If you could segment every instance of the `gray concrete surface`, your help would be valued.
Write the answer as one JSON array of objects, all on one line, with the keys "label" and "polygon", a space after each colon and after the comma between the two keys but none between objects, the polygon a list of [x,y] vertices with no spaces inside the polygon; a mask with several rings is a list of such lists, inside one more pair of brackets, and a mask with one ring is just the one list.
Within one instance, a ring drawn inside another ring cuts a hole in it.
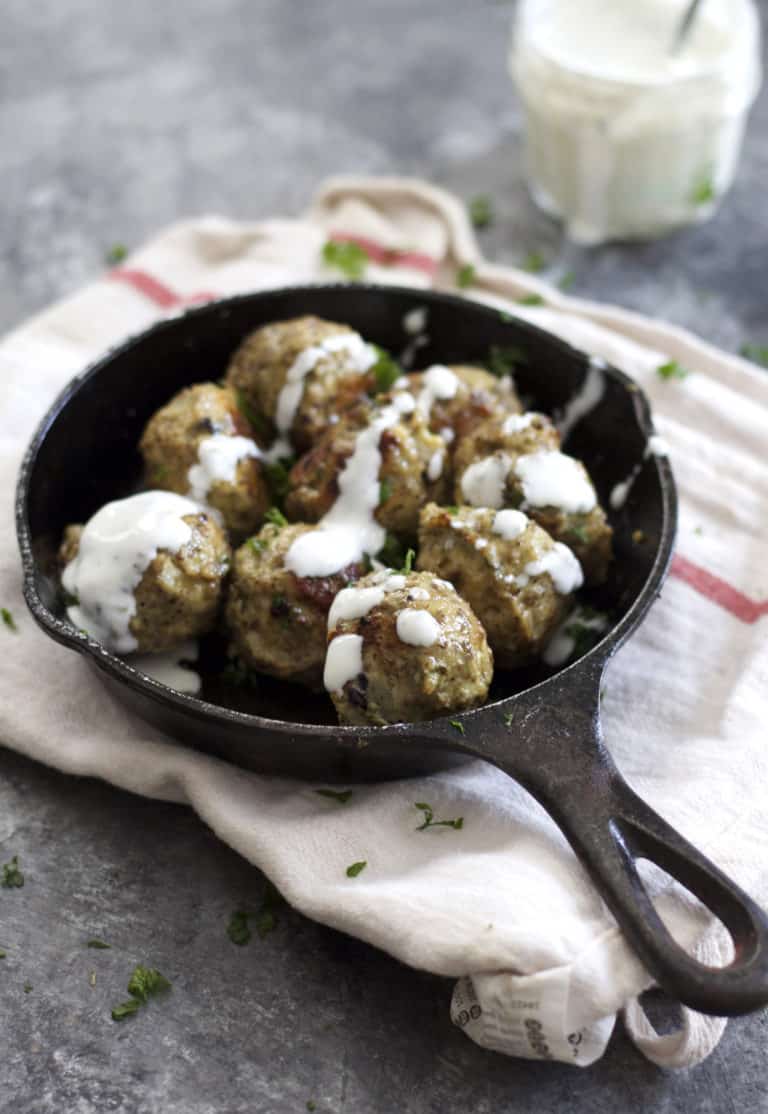
[{"label": "gray concrete surface", "polygon": [[[115,240],[133,245],[173,218],[214,211],[249,218],[301,209],[324,174],[351,171],[424,174],[464,195],[491,193],[499,219],[482,238],[489,256],[517,260],[534,248],[551,254],[556,268],[576,273],[574,289],[672,318],[735,350],[744,340],[768,343],[766,255],[768,244],[768,95],[756,105],[738,183],[713,222],[652,245],[578,250],[563,244],[556,226],[532,209],[521,183],[519,113],[504,68],[509,5],[455,0],[290,0],[133,0],[125,5],[108,0],[5,0],[0,41],[0,182],[0,326],[6,328],[94,275]],[[0,890],[0,1026],[0,1111],[40,1114],[278,1114],[307,1110],[361,1114],[545,1111],[727,1114],[768,1110],[765,1014],[731,1024],[718,1051],[697,1070],[666,1074],[644,1062],[618,1032],[602,1062],[585,1071],[509,1060],[474,1047],[447,1019],[450,983],[406,969],[371,949],[283,910],[274,933],[241,949],[229,943],[224,929],[233,908],[259,902],[264,880],[184,810],[134,798],[101,784],[62,777],[3,750],[0,754],[0,861],[18,853],[28,880],[23,890]],[[174,981],[172,994],[120,1027],[108,1019],[135,963],[154,963]],[[82,945],[92,934],[110,940],[112,951],[92,951]]]}]

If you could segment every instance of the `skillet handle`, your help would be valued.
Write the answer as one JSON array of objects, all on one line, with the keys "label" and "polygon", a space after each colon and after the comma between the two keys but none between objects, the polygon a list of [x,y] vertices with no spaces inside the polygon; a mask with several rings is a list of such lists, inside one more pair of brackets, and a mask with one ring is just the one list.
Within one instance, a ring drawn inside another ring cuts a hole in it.
[{"label": "skillet handle", "polygon": [[[555,819],[615,917],[630,946],[659,985],[674,999],[700,1012],[721,1016],[736,1016],[768,1005],[768,915],[734,882],[647,805],[624,781],[603,744],[599,715],[599,683],[603,663],[595,663],[592,679],[579,675],[580,700],[576,702],[572,682],[565,683],[563,697],[570,697],[570,708],[548,692],[546,702],[525,701],[507,731],[501,727],[498,713],[492,726],[487,720],[478,752],[523,784]],[[734,958],[728,966],[716,968],[701,964],[675,942],[656,911],[636,868],[638,857],[654,862],[701,900],[725,926],[733,940]],[[594,690],[591,706],[584,707],[584,688]]]}]

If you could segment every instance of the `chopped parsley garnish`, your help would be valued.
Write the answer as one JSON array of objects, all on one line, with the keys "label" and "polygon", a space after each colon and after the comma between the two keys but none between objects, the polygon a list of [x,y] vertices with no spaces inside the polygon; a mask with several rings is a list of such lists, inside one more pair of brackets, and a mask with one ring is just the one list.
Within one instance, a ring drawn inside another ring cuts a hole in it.
[{"label": "chopped parsley garnish", "polygon": [[369,257],[368,252],[358,243],[347,241],[343,242],[328,240],[322,248],[322,257],[327,266],[337,269],[350,279],[358,279],[364,274]]},{"label": "chopped parsley garnish", "polygon": [[423,822],[414,830],[422,831],[432,827],[447,827],[457,830],[463,829],[463,817],[449,820],[435,820],[433,808],[428,803],[419,802],[414,805],[423,815]]},{"label": "chopped parsley garnish", "polygon": [[467,206],[471,222],[475,228],[483,228],[491,224],[494,218],[493,207],[491,199],[486,195],[477,195],[470,200]]},{"label": "chopped parsley garnish", "polygon": [[454,505],[449,505],[442,508],[447,514],[451,516],[455,516],[459,511],[458,506]]},{"label": "chopped parsley garnish", "polygon": [[675,360],[671,360],[658,366],[656,372],[659,377],[664,380],[670,380],[675,379],[680,380],[685,379],[690,372]]},{"label": "chopped parsley garnish", "polygon": [[242,910],[237,910],[232,914],[226,929],[228,936],[233,943],[239,946],[243,946],[249,942],[252,937],[252,934],[248,922],[249,914]]},{"label": "chopped parsley garnish", "polygon": [[111,949],[111,945],[98,938],[92,938],[87,941],[86,945],[88,948],[100,950],[107,950]]},{"label": "chopped parsley garnish", "polygon": [[352,878],[356,877],[364,870],[367,865],[367,861],[356,861],[346,868],[346,876]]},{"label": "chopped parsley garnish", "polygon": [[545,304],[544,298],[540,295],[536,293],[531,293],[521,297],[517,300],[520,305],[536,306]]},{"label": "chopped parsley garnish", "polygon": [[521,268],[531,273],[540,273],[546,266],[546,261],[540,252],[533,250],[528,253],[520,264]]},{"label": "chopped parsley garnish", "polygon": [[288,520],[279,508],[272,506],[266,513],[264,517],[265,521],[279,528],[284,527],[288,525]]},{"label": "chopped parsley garnish", "polygon": [[151,998],[170,990],[172,984],[158,970],[138,964],[131,975],[127,988],[131,998],[113,1008],[111,1014],[113,1020],[120,1021],[132,1015]]},{"label": "chopped parsley garnish", "polygon": [[242,390],[237,390],[236,395],[237,406],[240,412],[246,419],[256,432],[265,437],[269,436],[271,432],[269,424],[264,416],[254,408]]},{"label": "chopped parsley garnish", "polygon": [[313,1100],[308,1100],[306,1104],[306,1109],[311,1113],[317,1110],[316,1104]]},{"label": "chopped parsley garnish", "polygon": [[334,800],[341,804],[346,804],[350,799],[353,794],[353,790],[347,790],[339,791],[327,788],[321,788],[313,791],[319,795]]},{"label": "chopped parsley garnish", "polygon": [[138,1011],[142,1003],[133,998],[120,1004],[112,1009],[111,1016],[114,1021],[121,1021],[132,1015]]},{"label": "chopped parsley garnish", "polygon": [[499,317],[501,321],[505,323],[511,323],[514,319],[514,315],[507,311],[503,310],[499,312]]},{"label": "chopped parsley garnish", "polygon": [[706,204],[714,200],[716,195],[714,184],[710,176],[706,175],[699,179],[692,189],[690,196],[690,200],[693,204],[698,205]]},{"label": "chopped parsley garnish", "polygon": [[460,721],[456,720],[450,721],[450,725],[456,730],[463,736],[466,734],[464,726]]},{"label": "chopped parsley garnish", "polygon": [[281,894],[271,882],[267,881],[261,903],[256,914],[255,926],[258,935],[262,939],[275,929],[277,922],[277,911],[284,902]]},{"label": "chopped parsley garnish", "polygon": [[379,485],[379,505],[384,503],[391,497],[391,484],[386,480],[382,480]]},{"label": "chopped parsley garnish", "polygon": [[576,280],[576,274],[572,271],[566,271],[558,281],[558,285],[561,290],[565,291],[571,288]]},{"label": "chopped parsley garnish", "polygon": [[455,280],[458,287],[464,289],[470,287],[474,282],[476,274],[476,267],[472,264],[468,263],[463,265],[457,270]]},{"label": "chopped parsley garnish", "polygon": [[588,544],[589,540],[589,536],[585,526],[574,524],[569,526],[566,533],[566,537],[572,537],[574,540],[583,544]]},{"label": "chopped parsley garnish", "polygon": [[89,975],[89,985],[95,988],[97,980],[95,971],[91,971]]},{"label": "chopped parsley garnish", "polygon": [[289,489],[290,472],[295,459],[287,457],[280,460],[262,462],[262,469],[273,500],[277,503],[282,503]]},{"label": "chopped parsley garnish", "polygon": [[0,617],[4,625],[12,632],[17,632],[18,628],[12,615],[9,609],[4,607],[0,609]]},{"label": "chopped parsley garnish", "polygon": [[2,866],[2,879],[0,882],[3,888],[20,888],[24,886],[25,878],[18,865],[18,856],[14,855],[10,861]]},{"label": "chopped parsley garnish", "polygon": [[128,254],[128,249],[123,243],[115,243],[105,252],[105,261],[111,265],[116,265],[124,261]]},{"label": "chopped parsley garnish", "polygon": [[255,536],[251,536],[247,541],[248,546],[255,552],[259,553],[267,549],[268,543],[266,539],[261,539]]},{"label": "chopped parsley garnish", "polygon": [[129,981],[127,989],[130,995],[144,1005],[150,998],[171,989],[171,984],[157,969],[149,968],[139,964],[135,969]]},{"label": "chopped parsley garnish", "polygon": [[25,993],[29,993],[33,990],[33,986],[30,982],[25,982],[23,985],[23,989]]},{"label": "chopped parsley garnish", "polygon": [[403,563],[400,569],[400,573],[406,575],[410,574],[412,570],[415,557],[415,551],[410,547],[406,552]]},{"label": "chopped parsley garnish", "polygon": [[703,530],[701,526],[698,526],[694,528],[694,534],[701,536],[703,534]]},{"label": "chopped parsley garnish", "polygon": [[6,958],[6,953],[5,949],[0,948],[0,959],[2,959]]},{"label": "chopped parsley garnish", "polygon": [[509,728],[513,725],[514,719],[514,712],[507,713],[503,715],[505,726]]},{"label": "chopped parsley garnish", "polygon": [[740,355],[754,362],[763,366],[768,367],[768,345],[764,345],[751,343],[744,343],[740,349]]},{"label": "chopped parsley garnish", "polygon": [[600,640],[608,625],[608,618],[606,614],[588,607],[582,607],[574,616],[572,621],[565,626],[563,633],[574,640],[574,646],[571,656],[572,658],[581,657]]},{"label": "chopped parsley garnish", "polygon": [[512,346],[491,345],[485,364],[486,369],[492,374],[500,378],[512,374],[517,365],[527,363],[528,357],[522,349]]},{"label": "chopped parsley garnish", "polygon": [[384,349],[374,344],[378,357],[371,370],[373,376],[375,393],[386,393],[403,373],[402,369],[395,359]]},{"label": "chopped parsley garnish", "polygon": [[394,534],[387,532],[385,538],[385,542],[381,549],[376,555],[378,560],[387,567],[395,569],[403,565],[406,555],[406,549],[403,543]]}]

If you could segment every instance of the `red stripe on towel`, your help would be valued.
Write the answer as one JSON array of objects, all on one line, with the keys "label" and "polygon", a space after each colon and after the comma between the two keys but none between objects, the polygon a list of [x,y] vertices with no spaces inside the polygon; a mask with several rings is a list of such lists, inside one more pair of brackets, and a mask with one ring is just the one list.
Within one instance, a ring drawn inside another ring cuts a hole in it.
[{"label": "red stripe on towel", "polygon": [[329,236],[330,240],[341,243],[347,242],[356,244],[362,248],[374,262],[386,265],[394,266],[399,265],[422,271],[430,277],[434,276],[438,268],[438,262],[423,253],[390,249],[366,237],[342,232],[331,232]]},{"label": "red stripe on towel", "polygon": [[730,584],[684,557],[676,554],[671,565],[671,574],[682,580],[700,594],[745,623],[753,624],[768,613],[768,600],[758,602],[745,595]]},{"label": "red stripe on towel", "polygon": [[109,272],[108,278],[125,283],[143,295],[159,307],[168,309],[184,305],[200,304],[217,299],[217,295],[208,291],[199,292],[186,296],[179,295],[167,285],[145,271],[128,268],[118,268]]}]

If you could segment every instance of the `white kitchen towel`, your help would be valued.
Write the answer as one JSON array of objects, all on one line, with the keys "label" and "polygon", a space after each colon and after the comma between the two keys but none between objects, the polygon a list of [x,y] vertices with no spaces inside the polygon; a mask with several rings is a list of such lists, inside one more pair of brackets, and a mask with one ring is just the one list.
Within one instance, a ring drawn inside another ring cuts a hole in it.
[{"label": "white kitchen towel", "polygon": [[[587,1065],[602,1055],[619,1010],[640,1050],[660,1064],[695,1064],[717,1044],[724,1023],[685,1012],[679,1033],[656,1035],[636,999],[650,982],[556,827],[519,786],[483,763],[426,779],[356,787],[346,805],[319,796],[309,784],[253,775],[183,747],[133,717],[114,701],[80,657],[46,639],[24,609],[12,517],[12,490],[22,450],[55,391],[109,345],[198,300],[261,288],[341,277],[322,263],[321,249],[328,238],[357,241],[368,253],[367,278],[377,282],[454,288],[457,268],[471,263],[476,271],[468,294],[530,319],[633,374],[653,402],[657,427],[669,445],[681,497],[679,542],[671,576],[645,624],[610,667],[602,706],[609,748],[632,785],[659,811],[760,901],[768,901],[768,804],[765,749],[768,583],[765,513],[768,502],[768,381],[764,373],[676,328],[620,310],[568,297],[529,274],[483,260],[460,201],[423,183],[396,179],[344,179],[326,184],[305,218],[242,224],[215,217],[177,223],[85,289],[20,327],[0,344],[0,480],[3,492],[0,534],[0,604],[11,611],[19,632],[0,626],[0,738],[8,746],[64,771],[100,777],[141,795],[189,803],[220,837],[268,874],[290,903],[312,918],[362,938],[414,966],[457,979],[452,1017],[477,1043],[516,1055]],[[727,955],[712,916],[658,875],[647,882],[676,939],[713,963]],[[464,828],[417,831],[416,801],[428,801],[440,817],[464,816]],[[686,379],[662,379],[655,369],[672,358],[691,371]],[[344,868],[361,859],[368,867],[349,879]],[[520,305],[521,295],[541,294],[544,305]],[[35,702],[18,699],[34,685]]]}]

